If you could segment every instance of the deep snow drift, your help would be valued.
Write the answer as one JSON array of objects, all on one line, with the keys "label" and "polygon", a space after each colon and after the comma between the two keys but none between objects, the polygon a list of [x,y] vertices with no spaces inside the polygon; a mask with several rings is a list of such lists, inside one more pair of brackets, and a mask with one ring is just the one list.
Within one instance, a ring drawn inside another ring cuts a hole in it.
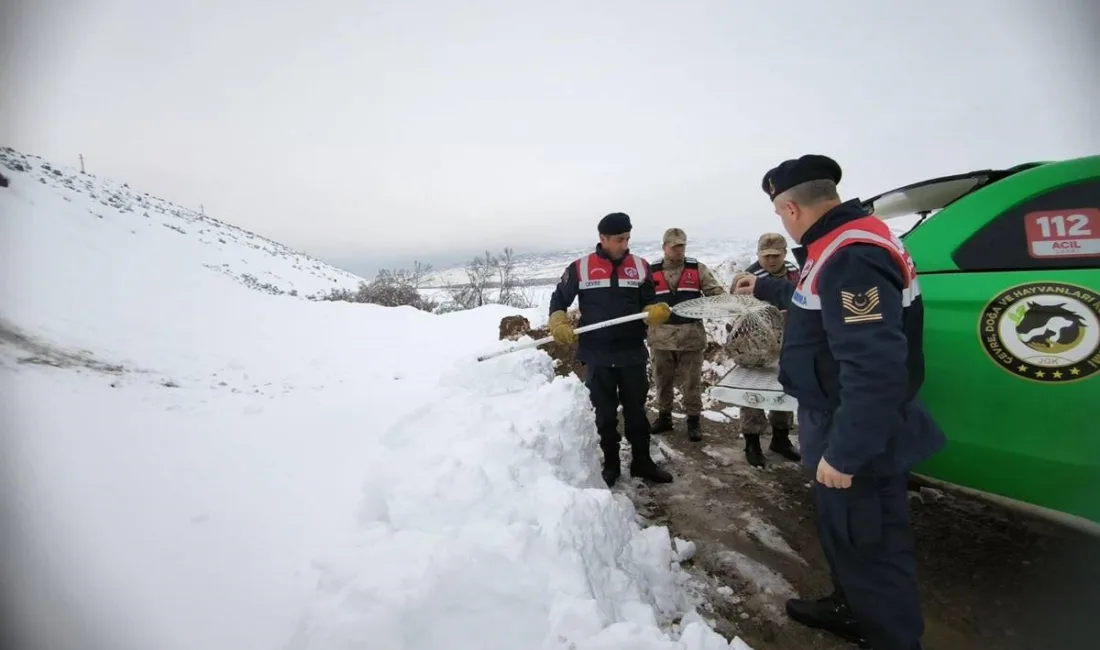
[{"label": "deep snow drift", "polygon": [[593,417],[584,387],[572,378],[554,378],[549,357],[533,349],[478,364],[473,357],[498,345],[497,322],[515,310],[492,307],[440,316],[405,308],[309,301],[297,296],[359,279],[244,232],[133,194],[122,196],[124,188],[7,151],[0,153],[12,186],[0,189],[3,282],[0,288],[0,390],[3,396],[4,591],[25,635],[35,634],[42,647],[238,650],[419,649],[744,649],[739,639],[729,644],[696,616],[674,544],[664,527],[639,528],[629,500],[606,489],[599,478]]}]

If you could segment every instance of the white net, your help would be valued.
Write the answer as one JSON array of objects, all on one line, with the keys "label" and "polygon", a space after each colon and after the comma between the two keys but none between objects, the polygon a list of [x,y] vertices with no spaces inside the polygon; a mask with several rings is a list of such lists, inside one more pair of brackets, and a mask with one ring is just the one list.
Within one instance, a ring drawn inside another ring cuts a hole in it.
[{"label": "white net", "polygon": [[776,366],[779,360],[784,322],[783,316],[779,310],[770,304],[762,303],[760,308],[748,313],[735,321],[726,341],[725,349],[730,359],[739,366],[748,367]]},{"label": "white net", "polygon": [[752,367],[774,366],[778,363],[784,322],[781,312],[770,304],[748,295],[736,294],[725,294],[695,299],[676,305],[674,313],[692,318],[729,320],[729,333],[726,339],[725,350],[729,358],[739,366]]},{"label": "white net", "polygon": [[740,294],[719,294],[721,295],[702,297],[685,301],[674,306],[673,311],[678,315],[690,318],[703,319],[736,319],[761,310],[762,306],[767,306],[767,304],[752,296]]}]

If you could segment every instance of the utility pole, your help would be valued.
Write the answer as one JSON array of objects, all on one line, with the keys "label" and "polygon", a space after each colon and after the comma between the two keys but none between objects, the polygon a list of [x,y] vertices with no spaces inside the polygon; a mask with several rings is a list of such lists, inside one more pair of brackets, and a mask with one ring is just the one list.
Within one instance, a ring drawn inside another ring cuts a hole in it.
[{"label": "utility pole", "polygon": [[81,173],[83,174],[85,173],[84,158],[83,154],[79,154],[79,156],[81,167]]}]

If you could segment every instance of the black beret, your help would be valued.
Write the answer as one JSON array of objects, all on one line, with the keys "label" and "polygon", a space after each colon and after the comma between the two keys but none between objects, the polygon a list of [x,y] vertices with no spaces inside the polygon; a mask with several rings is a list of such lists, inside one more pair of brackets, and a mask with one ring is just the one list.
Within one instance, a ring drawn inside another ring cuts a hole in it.
[{"label": "black beret", "polygon": [[824,155],[812,154],[806,154],[797,159],[786,160],[765,174],[762,181],[762,188],[772,199],[790,188],[803,183],[816,180],[830,180],[837,184],[841,181],[842,170],[836,161]]},{"label": "black beret", "polygon": [[602,218],[598,225],[598,232],[602,235],[616,235],[631,231],[632,228],[629,216],[624,213],[611,213]]}]

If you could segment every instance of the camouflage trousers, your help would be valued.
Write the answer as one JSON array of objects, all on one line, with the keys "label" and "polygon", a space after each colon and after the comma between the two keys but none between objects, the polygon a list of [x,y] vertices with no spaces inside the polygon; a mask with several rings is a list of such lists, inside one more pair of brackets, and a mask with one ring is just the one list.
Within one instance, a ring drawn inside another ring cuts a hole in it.
[{"label": "camouflage trousers", "polygon": [[769,411],[766,415],[764,410],[746,407],[740,407],[740,429],[742,434],[759,435],[768,433],[768,423],[774,429],[785,429],[789,431],[793,424],[793,413],[786,411]]},{"label": "camouflage trousers", "polygon": [[702,410],[702,369],[704,358],[704,351],[677,351],[656,349],[652,351],[652,364],[657,397],[657,407],[659,411],[671,411],[673,402],[673,390],[676,383],[680,383],[682,394],[683,406],[687,415],[700,415]]}]

